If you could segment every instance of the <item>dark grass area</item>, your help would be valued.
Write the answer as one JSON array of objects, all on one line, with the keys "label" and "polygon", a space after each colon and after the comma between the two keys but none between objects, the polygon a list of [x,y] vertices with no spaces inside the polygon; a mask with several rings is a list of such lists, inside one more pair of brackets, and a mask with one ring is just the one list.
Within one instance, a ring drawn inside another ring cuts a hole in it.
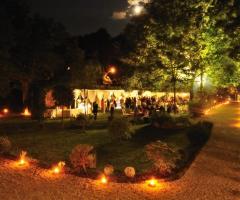
[{"label": "dark grass area", "polygon": [[91,144],[96,148],[97,156],[97,171],[102,171],[106,164],[111,164],[114,166],[116,173],[121,173],[127,165],[135,167],[137,173],[146,173],[152,168],[153,164],[147,157],[145,153],[144,146],[149,143],[158,140],[165,142],[169,145],[183,152],[184,157],[179,163],[179,170],[184,168],[191,160],[196,153],[203,145],[192,147],[187,135],[187,130],[160,130],[147,124],[134,125],[135,134],[131,140],[112,141],[107,130],[107,115],[101,115],[97,121],[91,121],[89,127],[85,132],[78,129],[70,129],[68,124],[72,123],[68,120],[60,121],[62,120],[51,120],[40,123],[35,121],[18,119],[10,119],[0,122],[0,136],[8,136],[13,145],[12,154],[17,155],[22,150],[26,150],[31,157],[39,160],[42,165],[49,166],[59,161],[66,161],[69,165],[69,155],[72,149],[78,144]]}]

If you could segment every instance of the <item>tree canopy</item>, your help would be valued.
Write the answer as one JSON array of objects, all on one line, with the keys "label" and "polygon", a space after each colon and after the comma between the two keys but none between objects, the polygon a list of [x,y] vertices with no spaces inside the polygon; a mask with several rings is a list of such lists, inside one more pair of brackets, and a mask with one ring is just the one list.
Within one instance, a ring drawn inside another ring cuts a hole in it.
[{"label": "tree canopy", "polygon": [[[174,91],[179,85],[183,88],[191,88],[196,78],[200,76],[203,80],[203,75],[208,76],[214,86],[219,87],[227,87],[231,85],[238,86],[240,81],[239,70],[239,32],[240,0],[234,0],[230,1],[210,0],[201,1],[191,0],[182,1],[180,0],[152,0],[147,6],[145,15],[133,18],[125,30],[125,34],[132,46],[132,51],[129,52],[129,56],[123,59],[128,65],[132,67],[132,75],[126,82],[131,86],[136,87],[137,85],[144,88],[148,85],[159,90],[166,90],[170,83]],[[142,72],[148,72],[148,75]]]}]

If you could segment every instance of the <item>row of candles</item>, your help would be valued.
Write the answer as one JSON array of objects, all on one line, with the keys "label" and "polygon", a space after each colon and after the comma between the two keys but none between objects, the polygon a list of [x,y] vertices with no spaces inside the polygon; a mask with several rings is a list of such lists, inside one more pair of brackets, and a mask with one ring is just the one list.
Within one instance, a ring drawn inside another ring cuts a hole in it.
[{"label": "row of candles", "polygon": [[[30,164],[29,160],[27,156],[27,152],[26,151],[22,151],[20,154],[19,159],[17,162],[17,166],[20,167],[25,167],[30,165]],[[61,161],[59,163],[52,167],[49,171],[50,173],[54,175],[58,175],[65,172],[64,171],[65,162]],[[153,177],[151,179],[147,180],[146,179],[146,184],[150,187],[154,188],[160,186],[160,184],[158,180]],[[106,175],[102,175],[99,180],[100,183],[106,185],[109,181],[108,177]]]},{"label": "row of candles", "polygon": [[[25,108],[23,112],[23,113],[20,114],[27,117],[32,115],[31,114],[28,108]],[[2,113],[6,115],[10,113],[8,112],[10,112],[8,108],[4,108],[2,111]]]},{"label": "row of candles", "polygon": [[204,114],[206,115],[209,114],[210,111],[223,105],[229,104],[231,102],[227,101],[222,103],[217,104],[206,110],[205,110]]}]

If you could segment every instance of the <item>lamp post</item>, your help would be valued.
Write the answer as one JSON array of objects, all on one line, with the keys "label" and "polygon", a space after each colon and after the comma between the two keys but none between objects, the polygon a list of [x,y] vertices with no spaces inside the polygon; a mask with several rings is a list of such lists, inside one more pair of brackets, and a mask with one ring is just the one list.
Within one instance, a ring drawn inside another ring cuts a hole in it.
[{"label": "lamp post", "polygon": [[111,85],[112,83],[112,81],[110,77],[109,78],[109,74],[115,74],[117,70],[116,71],[116,67],[113,66],[109,68],[107,72],[103,75],[103,84],[106,85]]}]

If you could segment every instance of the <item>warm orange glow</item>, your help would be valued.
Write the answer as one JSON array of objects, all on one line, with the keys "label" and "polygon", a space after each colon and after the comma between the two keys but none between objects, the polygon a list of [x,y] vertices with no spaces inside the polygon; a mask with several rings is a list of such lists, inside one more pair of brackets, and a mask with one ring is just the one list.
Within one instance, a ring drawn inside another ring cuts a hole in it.
[{"label": "warm orange glow", "polygon": [[225,102],[217,104],[218,105],[213,106],[210,108],[205,110],[204,113],[206,115],[208,115],[210,111],[223,105],[226,105],[230,103],[230,101],[225,101]]},{"label": "warm orange glow", "polygon": [[31,116],[31,114],[28,108],[25,108],[23,113],[21,114],[24,116]]},{"label": "warm orange glow", "polygon": [[19,166],[23,166],[27,164],[28,164],[26,157],[27,153],[26,151],[22,151],[19,158],[18,164]]},{"label": "warm orange glow", "polygon": [[100,180],[102,184],[107,184],[108,181],[106,177],[104,176],[102,176]]},{"label": "warm orange glow", "polygon": [[9,113],[9,109],[5,108],[4,107],[3,112],[4,114],[8,114]]},{"label": "warm orange glow", "polygon": [[116,73],[116,69],[113,65],[109,70],[109,73],[114,74]]},{"label": "warm orange glow", "polygon": [[65,162],[62,162],[62,161],[58,163],[56,167],[55,165],[51,171],[53,172],[51,173],[58,174],[62,172],[65,165]]},{"label": "warm orange glow", "polygon": [[163,181],[160,181],[156,179],[154,177],[150,179],[145,181],[145,184],[143,186],[147,188],[150,188],[154,190],[160,190],[158,189],[164,190],[162,189],[167,189],[168,187],[167,183]]},{"label": "warm orange glow", "polygon": [[152,187],[156,187],[158,183],[158,181],[154,178],[151,179],[147,181],[146,181],[148,185],[148,186]]}]

